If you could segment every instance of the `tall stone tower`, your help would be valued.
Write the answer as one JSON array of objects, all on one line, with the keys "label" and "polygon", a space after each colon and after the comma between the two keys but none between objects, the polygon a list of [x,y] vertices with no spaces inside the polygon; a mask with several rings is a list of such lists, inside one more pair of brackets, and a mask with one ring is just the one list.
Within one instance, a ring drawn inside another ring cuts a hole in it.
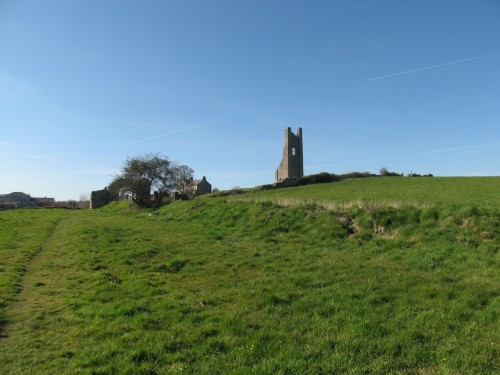
[{"label": "tall stone tower", "polygon": [[292,132],[290,127],[285,129],[285,140],[282,160],[275,174],[275,181],[280,182],[292,178],[299,178],[303,176],[303,151],[302,132],[302,128],[298,127],[296,135]]}]

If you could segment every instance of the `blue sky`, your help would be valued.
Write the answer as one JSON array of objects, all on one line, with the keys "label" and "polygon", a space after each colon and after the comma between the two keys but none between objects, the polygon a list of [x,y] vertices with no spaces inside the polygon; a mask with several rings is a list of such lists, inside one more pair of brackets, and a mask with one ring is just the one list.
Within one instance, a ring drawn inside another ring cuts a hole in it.
[{"label": "blue sky", "polygon": [[35,196],[52,196],[59,200],[77,199],[81,193],[105,187],[127,158],[156,151],[193,168],[198,179],[205,175],[215,188],[225,189],[271,183],[281,158],[285,127],[303,127],[305,173],[367,171],[377,173],[383,166],[392,171],[426,173],[443,176],[500,175],[500,2],[496,0],[351,1],[261,0],[190,0],[174,1],[80,0],[0,0],[0,193],[22,191]]}]

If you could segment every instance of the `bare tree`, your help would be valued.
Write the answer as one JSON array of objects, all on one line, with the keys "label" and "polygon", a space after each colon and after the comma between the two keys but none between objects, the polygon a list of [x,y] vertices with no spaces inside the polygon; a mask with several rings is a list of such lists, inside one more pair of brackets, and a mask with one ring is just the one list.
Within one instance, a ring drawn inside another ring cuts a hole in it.
[{"label": "bare tree", "polygon": [[186,193],[189,184],[193,179],[194,170],[186,165],[177,165],[173,167],[174,175],[175,173],[176,186],[176,190],[181,193]]},{"label": "bare tree", "polygon": [[87,192],[81,192],[79,196],[78,206],[82,209],[86,209],[90,208],[90,194]]},{"label": "bare tree", "polygon": [[[119,191],[123,194],[130,194],[134,202],[140,206],[145,207],[153,205],[159,206],[163,198],[176,188],[177,184],[179,167],[174,164],[165,156],[158,154],[148,153],[148,154],[131,158],[127,158],[122,168],[121,174],[117,175],[111,184],[114,190]],[[156,191],[154,202],[150,199],[152,190]],[[184,165],[181,169],[185,172],[191,169]]]}]

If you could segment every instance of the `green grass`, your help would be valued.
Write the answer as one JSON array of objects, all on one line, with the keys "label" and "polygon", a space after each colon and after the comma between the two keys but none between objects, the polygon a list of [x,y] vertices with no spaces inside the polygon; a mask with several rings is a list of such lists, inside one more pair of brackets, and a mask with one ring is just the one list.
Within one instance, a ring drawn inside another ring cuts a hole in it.
[{"label": "green grass", "polygon": [[474,177],[466,178],[460,177],[432,178],[422,177],[418,178],[398,177],[375,177],[364,179],[351,179],[335,183],[319,184],[247,194],[238,197],[242,199],[254,199],[289,202],[314,200],[320,202],[334,202],[338,204],[374,203],[380,205],[386,204],[393,205],[436,205],[442,208],[479,207],[489,207],[498,209],[500,205],[500,177]]},{"label": "green grass", "polygon": [[[43,248],[45,239],[50,235],[58,221],[62,219],[63,213],[60,211],[20,210],[14,211],[0,212],[0,297],[0,314],[5,306],[12,301],[15,296],[21,289],[21,279],[31,258],[37,254]],[[0,316],[0,322],[3,318],[3,315]]]},{"label": "green grass", "polygon": [[[0,255],[3,270],[12,269],[13,242],[29,254],[16,262],[24,266],[21,271],[0,272],[3,300],[3,336],[0,340],[0,367],[6,374],[221,373],[284,373],[398,373],[487,374],[500,372],[500,264],[498,179],[462,179],[460,190],[446,184],[460,179],[388,179],[360,180],[244,195],[236,199],[206,198],[188,202],[176,202],[154,213],[127,210],[124,202],[95,211],[57,211],[43,210],[0,212],[2,228]],[[278,205],[283,198],[294,204]],[[472,190],[485,197],[483,203]]]}]

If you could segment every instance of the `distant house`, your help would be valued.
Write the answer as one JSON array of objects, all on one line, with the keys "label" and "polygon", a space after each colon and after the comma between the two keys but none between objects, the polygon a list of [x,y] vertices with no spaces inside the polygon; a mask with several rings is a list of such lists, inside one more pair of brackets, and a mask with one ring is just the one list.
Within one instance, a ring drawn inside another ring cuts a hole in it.
[{"label": "distant house", "polygon": [[211,193],[212,189],[212,185],[207,181],[205,176],[200,180],[195,180],[191,181],[188,185],[188,190],[195,196]]},{"label": "distant house", "polygon": [[55,207],[55,199],[53,198],[49,198],[46,197],[42,198],[32,198],[36,203],[38,207]]},{"label": "distant house", "polygon": [[0,195],[0,209],[13,209],[17,208],[18,204],[13,197],[10,195],[16,193],[12,193],[10,194],[4,194]]},{"label": "distant house", "polygon": [[15,202],[10,201],[5,199],[0,196],[0,209],[13,209],[17,208],[17,203]]},{"label": "distant house", "polygon": [[37,207],[35,206],[44,207],[55,207],[55,202],[54,198],[46,198],[48,197],[40,198],[33,198],[28,194],[20,192],[11,192],[13,193],[0,195],[0,208],[7,209],[11,209],[25,207]]},{"label": "distant house", "polygon": [[22,192],[11,192],[13,193],[1,195],[1,198],[4,199],[17,203],[19,205],[31,206],[32,204],[32,199],[30,195]]}]

